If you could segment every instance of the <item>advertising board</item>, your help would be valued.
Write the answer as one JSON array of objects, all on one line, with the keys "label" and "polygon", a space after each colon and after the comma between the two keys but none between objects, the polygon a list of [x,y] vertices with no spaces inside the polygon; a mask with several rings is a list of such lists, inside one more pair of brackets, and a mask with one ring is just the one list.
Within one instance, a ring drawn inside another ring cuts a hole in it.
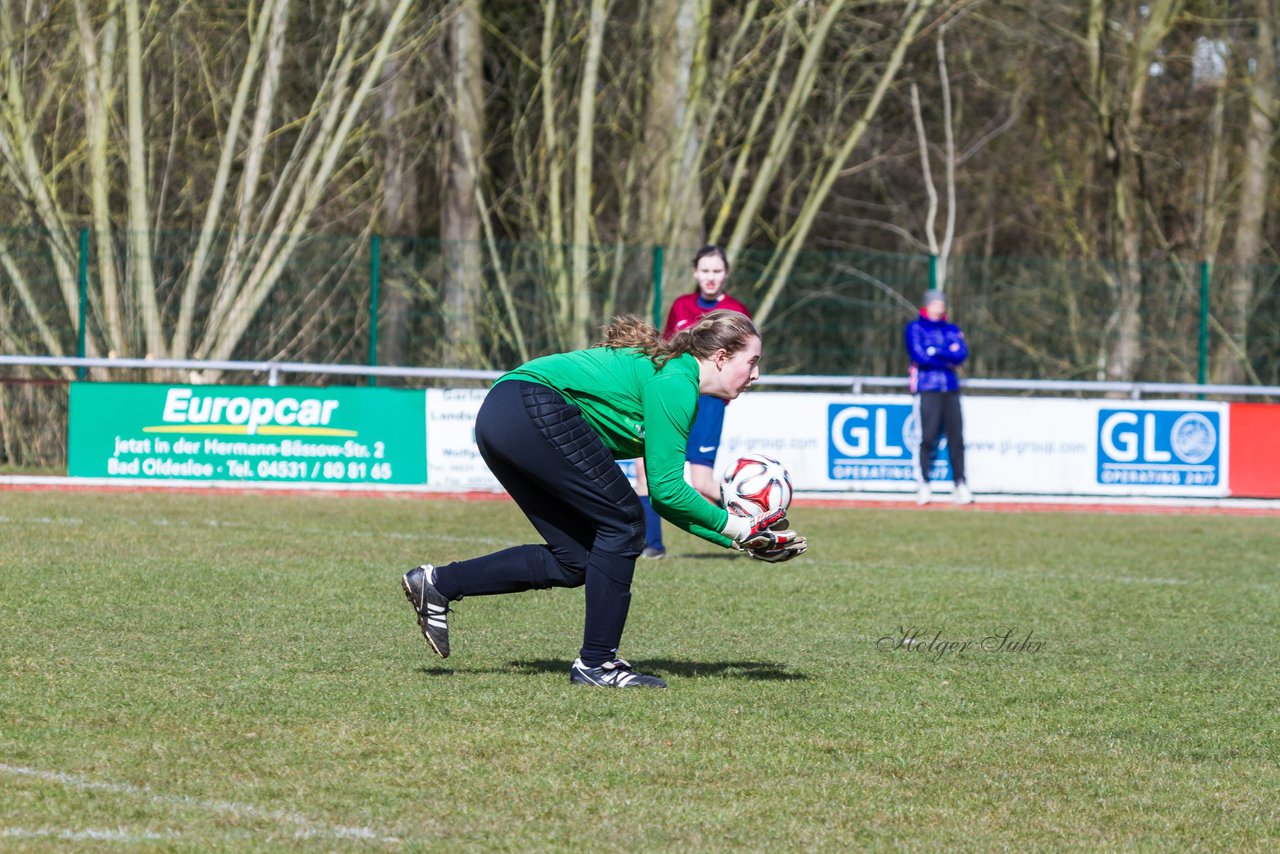
[{"label": "advertising board", "polygon": [[[473,423],[488,390],[208,386],[73,382],[68,447],[68,470],[73,477],[167,479],[198,481],[423,485],[440,490],[500,490],[475,447]],[[1223,497],[1229,495],[1280,496],[1280,457],[1270,450],[1280,427],[1280,406],[1225,403],[1016,398],[969,395],[963,398],[966,473],[970,487],[979,494]],[[920,434],[912,396],[752,391],[728,406],[716,473],[745,452],[769,453],[787,465],[797,491],[909,493],[916,489]],[[946,492],[952,475],[950,452],[942,440],[930,474],[936,490]],[[634,462],[620,461],[626,475],[635,479]]]},{"label": "advertising board", "polygon": [[428,483],[431,487],[449,490],[497,490],[501,488],[484,463],[476,447],[474,437],[476,415],[487,394],[487,389],[427,389],[426,393],[427,409],[427,463],[429,475]]},{"label": "advertising board", "polygon": [[1280,498],[1280,451],[1276,450],[1280,442],[1280,403],[1232,403],[1229,410],[1230,418],[1228,446],[1232,451],[1228,467],[1231,495],[1258,498]]},{"label": "advertising board", "polygon": [[[966,472],[968,484],[977,492],[1022,494],[1226,496],[1228,405],[1215,403],[1113,402],[1098,400],[1038,399],[966,396],[963,400]],[[721,469],[740,454],[754,450],[771,453],[786,464],[798,490],[908,492],[916,488],[920,434],[910,395],[883,396],[752,392],[736,400],[726,411],[725,432],[716,468]],[[945,440],[941,442],[929,478],[944,489],[952,476]]]},{"label": "advertising board", "polygon": [[420,484],[426,482],[424,395],[422,391],[363,388],[204,386],[80,382],[71,384],[68,438],[68,472],[72,477],[170,479],[201,481]]}]

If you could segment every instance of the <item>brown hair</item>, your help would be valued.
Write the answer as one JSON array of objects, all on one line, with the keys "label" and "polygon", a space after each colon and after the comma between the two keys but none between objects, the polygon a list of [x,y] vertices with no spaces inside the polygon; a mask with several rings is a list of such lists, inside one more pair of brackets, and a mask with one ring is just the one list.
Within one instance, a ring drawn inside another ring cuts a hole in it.
[{"label": "brown hair", "polygon": [[681,330],[668,340],[663,340],[656,329],[638,317],[631,315],[618,316],[604,331],[604,340],[599,345],[615,349],[628,348],[640,349],[660,367],[672,358],[689,353],[701,359],[709,358],[722,348],[731,356],[741,350],[751,337],[760,338],[760,333],[750,318],[739,312],[728,310],[715,310],[703,316],[692,325]]},{"label": "brown hair", "polygon": [[725,250],[721,247],[717,245],[705,245],[696,252],[693,258],[692,267],[696,269],[699,263],[704,257],[713,256],[718,256],[724,265],[726,274],[730,271],[730,265]]},{"label": "brown hair", "polygon": [[[697,270],[699,262],[705,257],[714,256],[719,258],[723,262],[726,278],[730,270],[730,265],[725,250],[721,247],[717,245],[705,245],[698,250],[695,254],[691,265],[693,270]],[[699,292],[699,287],[695,278],[695,284],[693,290],[694,294]]]}]

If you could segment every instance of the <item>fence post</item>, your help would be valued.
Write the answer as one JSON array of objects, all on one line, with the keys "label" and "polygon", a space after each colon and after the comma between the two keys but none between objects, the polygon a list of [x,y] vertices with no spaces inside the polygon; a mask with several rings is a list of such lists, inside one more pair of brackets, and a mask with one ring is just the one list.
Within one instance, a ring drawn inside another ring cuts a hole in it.
[{"label": "fence post", "polygon": [[654,246],[652,250],[652,278],[654,294],[652,310],[653,327],[662,330],[662,320],[661,316],[662,302],[663,257],[664,253],[663,246]]},{"label": "fence post", "polygon": [[[80,228],[78,276],[78,287],[79,291],[77,357],[82,359],[86,357],[88,284],[87,277],[89,242],[89,230],[85,227]],[[86,379],[86,367],[82,365],[77,368],[77,378],[81,380]]]},{"label": "fence post", "polygon": [[1210,262],[1203,259],[1200,263],[1200,301],[1199,324],[1198,353],[1198,384],[1203,385],[1207,382],[1208,349],[1210,278]]},{"label": "fence post", "polygon": [[[369,364],[372,368],[377,366],[378,322],[379,308],[380,268],[380,238],[377,234],[371,237],[370,306]],[[374,375],[370,375],[367,382],[371,386],[376,386],[378,378]]]}]

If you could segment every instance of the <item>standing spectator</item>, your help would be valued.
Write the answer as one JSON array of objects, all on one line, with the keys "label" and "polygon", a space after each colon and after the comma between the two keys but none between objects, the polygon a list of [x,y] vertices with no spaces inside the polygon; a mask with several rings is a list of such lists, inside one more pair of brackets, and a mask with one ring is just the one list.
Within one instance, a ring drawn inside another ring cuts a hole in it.
[{"label": "standing spectator", "polygon": [[[750,317],[750,313],[742,303],[728,295],[725,288],[729,267],[725,251],[720,246],[708,245],[696,251],[692,264],[695,289],[679,297],[672,303],[663,332],[663,338],[667,340],[711,311],[720,309],[735,311]],[[726,400],[710,395],[702,395],[698,400],[697,416],[689,435],[686,457],[689,482],[697,492],[716,504],[720,502],[719,487],[714,476],[714,466],[722,432]],[[650,504],[643,460],[637,462],[637,481],[646,517],[646,545],[640,556],[647,559],[660,559],[666,556],[661,518]]]},{"label": "standing spectator", "polygon": [[920,477],[916,503],[925,504],[931,502],[930,472],[940,434],[945,433],[954,482],[953,501],[958,504],[971,504],[974,498],[966,483],[962,413],[958,378],[955,369],[967,358],[968,350],[963,331],[947,319],[947,302],[942,290],[929,290],[925,294],[919,317],[906,326],[904,335],[906,348],[911,360],[910,387],[918,402],[918,419],[921,435],[919,454]]}]

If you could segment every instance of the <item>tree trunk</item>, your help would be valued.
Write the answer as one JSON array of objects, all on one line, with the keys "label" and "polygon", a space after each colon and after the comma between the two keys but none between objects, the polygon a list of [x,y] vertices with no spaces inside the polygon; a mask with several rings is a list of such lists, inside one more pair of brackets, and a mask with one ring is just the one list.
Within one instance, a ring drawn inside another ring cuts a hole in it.
[{"label": "tree trunk", "polygon": [[193,335],[197,302],[205,274],[213,262],[211,252],[227,195],[231,188],[233,165],[240,154],[240,134],[254,82],[261,68],[257,107],[246,161],[241,166],[237,218],[238,230],[245,231],[254,187],[260,170],[261,158],[284,53],[285,30],[289,9],[289,0],[267,0],[259,10],[246,60],[240,73],[232,106],[219,152],[218,166],[208,191],[208,201],[199,238],[183,286],[178,321],[172,337],[171,352],[174,358],[188,358]]},{"label": "tree trunk", "polygon": [[[411,141],[409,134],[397,121],[410,110],[412,102],[411,85],[404,75],[404,64],[398,55],[388,58],[383,76],[382,113],[386,160],[382,198],[382,231],[388,237],[414,236],[418,232],[417,177],[409,150]],[[403,264],[383,265],[386,273],[381,280],[378,355],[379,364],[405,365],[409,326],[409,284],[399,272]],[[411,248],[397,239],[383,245],[383,252],[409,255]]]},{"label": "tree trunk", "polygon": [[477,194],[484,125],[483,119],[482,40],[480,28],[479,0],[461,0],[457,14],[453,17],[451,38],[453,81],[453,107],[452,138],[447,169],[443,227],[445,267],[443,289],[444,365],[456,367],[478,367],[481,361],[479,328],[480,296],[482,285],[481,252],[481,219]]},{"label": "tree trunk", "polygon": [[1272,0],[1258,0],[1255,38],[1256,68],[1251,78],[1249,118],[1241,162],[1239,211],[1231,258],[1232,267],[1229,277],[1227,306],[1221,320],[1226,334],[1215,352],[1215,381],[1230,384],[1244,383],[1250,372],[1247,351],[1249,316],[1254,297],[1256,268],[1264,241],[1263,228],[1269,189],[1269,170],[1270,152],[1275,129],[1277,55],[1275,41],[1276,3]]},{"label": "tree trunk", "polygon": [[145,95],[142,74],[142,39],[139,0],[125,0],[126,40],[126,125],[128,186],[127,190],[130,257],[130,270],[138,300],[147,355],[156,359],[166,356],[156,291],[148,196],[149,178],[146,160],[143,105]]},{"label": "tree trunk", "polygon": [[109,7],[107,21],[104,25],[100,45],[82,1],[77,0],[75,9],[84,65],[85,119],[88,153],[89,195],[97,254],[101,312],[104,317],[104,345],[109,355],[128,353],[123,306],[119,292],[111,217],[109,156],[112,94],[114,87],[113,63],[118,33],[118,10]]},{"label": "tree trunk", "polygon": [[781,169],[802,121],[800,115],[812,92],[818,76],[819,61],[828,38],[847,0],[834,0],[825,10],[812,30],[806,33],[807,42],[791,88],[787,95],[781,114],[768,141],[768,148],[755,174],[745,202],[737,212],[737,223],[727,243],[727,252],[732,262],[746,245],[754,220],[763,208],[773,182]]},{"label": "tree trunk", "polygon": [[539,58],[540,95],[542,100],[541,119],[542,134],[540,157],[545,174],[547,221],[544,241],[550,244],[546,252],[551,300],[556,316],[551,325],[555,336],[562,343],[570,338],[572,306],[570,282],[564,257],[565,243],[564,206],[562,197],[564,168],[561,150],[556,65],[559,10],[557,0],[546,0],[544,5]]},{"label": "tree trunk", "polygon": [[[1142,362],[1142,257],[1143,233],[1140,136],[1144,125],[1144,104],[1152,66],[1160,45],[1170,31],[1184,0],[1157,0],[1146,7],[1145,22],[1122,22],[1119,28],[1112,27],[1106,17],[1107,6],[1104,0],[1092,0],[1089,9],[1086,41],[1098,134],[1112,177],[1112,200],[1109,248],[1118,268],[1110,282],[1113,299],[1102,346],[1100,371],[1107,380],[1126,381],[1135,379]],[[1122,68],[1114,80],[1107,75],[1108,45],[1118,28],[1124,35]]]},{"label": "tree trunk", "polygon": [[609,0],[591,0],[590,17],[582,77],[578,100],[578,124],[575,144],[572,267],[572,302],[569,346],[576,348],[586,347],[592,335],[593,317],[591,311],[590,250],[593,216],[592,201],[593,163],[597,86]]},{"label": "tree trunk", "polygon": [[[378,31],[376,48],[364,52],[354,43],[340,44],[333,61],[331,85],[323,86],[315,99],[321,113],[308,119],[317,123],[312,140],[285,169],[286,180],[281,181],[265,204],[262,215],[271,217],[271,230],[253,247],[254,265],[242,276],[236,276],[230,291],[222,297],[222,312],[218,315],[219,301],[215,296],[214,315],[196,352],[199,359],[228,360],[280,277],[314,213],[346,147],[365,100],[380,75],[411,0],[396,0],[396,5]],[[368,29],[368,17],[361,21],[362,29]]]},{"label": "tree trunk", "polygon": [[686,250],[703,244],[705,232],[701,217],[703,198],[698,177],[698,141],[693,130],[697,122],[700,97],[694,80],[705,78],[703,47],[709,16],[706,0],[655,0],[650,10],[649,91],[645,106],[642,151],[647,163],[640,193],[639,243],[673,249],[665,254],[662,315],[681,291],[688,260]]}]

